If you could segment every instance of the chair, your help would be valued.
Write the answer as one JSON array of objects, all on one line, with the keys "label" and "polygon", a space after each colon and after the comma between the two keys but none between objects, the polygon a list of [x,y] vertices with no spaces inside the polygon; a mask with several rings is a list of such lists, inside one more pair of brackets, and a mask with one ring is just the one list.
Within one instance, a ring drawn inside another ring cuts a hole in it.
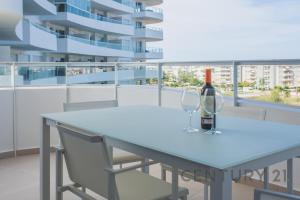
[{"label": "chair", "polygon": [[[239,107],[227,106],[229,107],[224,107],[220,115],[225,116],[248,118],[259,120],[264,120],[266,116],[266,110],[261,108],[243,107]],[[208,178],[202,177],[195,177],[195,175],[194,174],[190,172],[186,172],[180,169],[178,173],[183,175],[183,176],[187,178],[204,184],[204,199],[208,199],[208,189],[209,181],[211,181],[206,179]],[[168,171],[172,171],[172,167],[164,164],[162,164],[161,167],[161,176],[162,180],[166,180],[166,172]]]},{"label": "chair", "polygon": [[300,200],[300,196],[293,195],[284,193],[275,192],[268,190],[256,189],[254,193],[254,200]]},{"label": "chair", "polygon": [[[95,109],[101,109],[114,107],[118,107],[118,101],[116,100],[109,100],[107,101],[97,101],[85,102],[65,103],[63,104],[64,110],[65,112],[74,111],[86,110]],[[124,164],[136,162],[140,162],[138,161],[144,162],[145,159],[136,155],[123,151],[119,149],[113,149],[113,164],[116,165],[120,165],[121,168],[123,164]],[[147,168],[143,170],[147,172]]]},{"label": "chair", "polygon": [[[90,135],[68,128],[62,126],[58,126],[59,133],[64,149],[57,149],[57,176],[56,191],[57,193],[56,200],[63,200],[63,192],[69,191],[81,198],[87,200],[97,200],[95,198],[77,188],[84,187],[101,196],[110,200],[152,200],[156,199],[165,200],[170,199],[172,192],[172,185],[149,175],[136,170],[134,170],[146,165],[157,164],[153,161],[126,168],[118,169],[113,169],[112,161],[109,155],[109,148],[106,143],[105,137]],[[65,160],[70,179],[75,184],[67,185],[63,185],[61,180],[62,172],[62,155],[64,155]],[[178,188],[178,196],[183,200],[187,200],[188,190],[184,188]]]}]

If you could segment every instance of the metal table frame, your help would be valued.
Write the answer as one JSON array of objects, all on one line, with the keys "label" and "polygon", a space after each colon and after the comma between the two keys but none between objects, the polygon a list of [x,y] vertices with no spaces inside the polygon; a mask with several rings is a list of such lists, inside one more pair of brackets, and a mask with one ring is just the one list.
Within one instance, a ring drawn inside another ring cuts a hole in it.
[{"label": "metal table frame", "polygon": [[[291,167],[292,159],[300,155],[300,146],[295,148],[294,148],[257,159],[223,170],[218,169],[198,163],[193,162],[184,159],[151,149],[120,140],[105,136],[109,145],[113,146],[138,155],[149,158],[162,163],[167,164],[173,167],[172,184],[173,200],[177,200],[178,182],[178,169],[189,170],[193,170],[197,169],[201,176],[206,176],[207,171],[214,173],[214,178],[210,180],[211,191],[210,189],[211,200],[232,200],[232,180],[240,178],[240,176],[245,175],[247,171],[252,170],[262,169],[277,163],[288,160],[290,170],[288,174],[288,190],[291,191],[293,186]],[[41,136],[40,141],[41,146],[40,155],[40,200],[50,200],[50,126],[54,127],[59,123],[48,118],[42,118]],[[65,126],[65,124],[60,124]],[[267,187],[266,183],[265,187]]]}]

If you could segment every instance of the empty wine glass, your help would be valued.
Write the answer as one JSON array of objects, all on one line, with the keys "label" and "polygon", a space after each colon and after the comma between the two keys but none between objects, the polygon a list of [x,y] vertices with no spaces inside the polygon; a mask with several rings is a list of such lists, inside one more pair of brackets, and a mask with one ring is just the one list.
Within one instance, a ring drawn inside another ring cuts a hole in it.
[{"label": "empty wine glass", "polygon": [[192,127],[192,116],[194,112],[198,111],[198,110],[200,106],[200,95],[199,90],[195,87],[187,87],[183,90],[181,100],[181,105],[184,111],[188,113],[189,115],[189,123],[187,127],[183,129],[188,133],[192,133],[200,131],[199,130],[199,129]]},{"label": "empty wine glass", "polygon": [[223,133],[221,131],[216,129],[216,115],[223,109],[224,103],[224,99],[222,93],[214,88],[206,88],[202,96],[201,97],[201,105],[203,109],[206,113],[212,117],[212,123],[211,130],[210,130],[205,133],[214,135],[215,134],[219,134]]}]

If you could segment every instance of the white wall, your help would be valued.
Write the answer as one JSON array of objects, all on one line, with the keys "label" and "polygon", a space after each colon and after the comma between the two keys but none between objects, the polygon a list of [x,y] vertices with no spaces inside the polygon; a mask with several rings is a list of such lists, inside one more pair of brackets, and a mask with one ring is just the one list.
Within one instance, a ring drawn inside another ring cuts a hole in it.
[{"label": "white wall", "polygon": [[0,89],[0,101],[1,99],[0,108],[0,153],[2,152],[6,152],[14,150],[13,149],[13,99],[13,91],[10,89]]},{"label": "white wall", "polygon": [[[18,88],[16,91],[16,103],[15,107],[16,111],[16,121],[17,149],[19,150],[39,147],[39,143],[40,127],[41,121],[40,114],[44,113],[57,112],[62,112],[62,102],[64,102],[66,98],[66,92],[65,88],[61,87],[61,88],[56,87],[50,88]],[[57,144],[57,137],[52,137],[52,144]]]},{"label": "white wall", "polygon": [[56,35],[50,33],[46,31],[40,29],[30,24],[29,27],[29,35],[30,39],[29,44],[40,48],[55,51],[57,51],[57,39]]},{"label": "white wall", "polygon": [[157,106],[158,104],[158,91],[156,86],[128,86],[124,86],[126,85],[122,86],[118,89],[118,96],[119,104],[120,106],[133,105],[152,105]]},{"label": "white wall", "polygon": [[58,52],[63,53],[71,53],[84,55],[89,54],[87,55],[100,56],[108,56],[123,57],[127,57],[132,58],[134,55],[134,53],[130,51],[121,50],[108,48],[99,46],[96,46],[77,41],[76,41],[72,39],[63,38],[59,38],[61,39],[57,39],[58,51]]}]

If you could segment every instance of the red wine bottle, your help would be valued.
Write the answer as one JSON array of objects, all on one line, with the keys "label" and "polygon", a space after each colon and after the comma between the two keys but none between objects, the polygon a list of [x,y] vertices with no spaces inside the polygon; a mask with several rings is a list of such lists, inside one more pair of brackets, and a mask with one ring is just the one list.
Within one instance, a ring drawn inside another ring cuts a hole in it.
[{"label": "red wine bottle", "polygon": [[[206,69],[205,72],[205,81],[204,85],[201,90],[201,101],[205,98],[205,105],[208,106],[212,106],[214,107],[209,109],[209,110],[214,109],[214,111],[216,107],[215,102],[215,90],[213,86],[212,87],[212,82],[211,69]],[[203,103],[201,103],[201,128],[209,130],[210,128],[211,130],[212,126],[216,127],[215,126],[216,119],[214,114],[213,116],[206,111],[207,109],[204,108]],[[205,95],[207,96],[204,97],[204,94]]]}]

